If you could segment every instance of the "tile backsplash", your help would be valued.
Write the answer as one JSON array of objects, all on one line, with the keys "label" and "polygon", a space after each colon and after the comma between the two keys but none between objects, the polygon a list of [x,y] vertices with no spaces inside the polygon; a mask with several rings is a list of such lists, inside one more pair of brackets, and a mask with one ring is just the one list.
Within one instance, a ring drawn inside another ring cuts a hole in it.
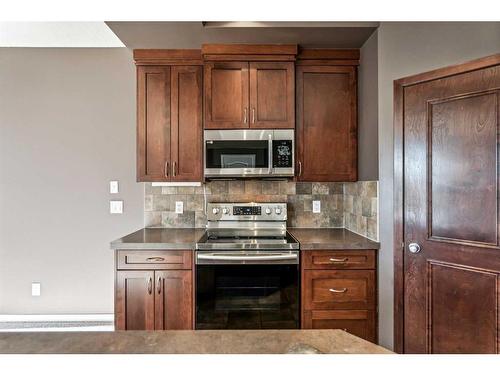
[{"label": "tile backsplash", "polygon": [[[378,240],[377,219],[377,183],[372,181],[351,183],[325,183],[280,181],[240,180],[233,181],[211,181],[199,187],[179,186],[154,186],[150,183],[145,183],[145,225],[152,227],[175,227],[179,228],[204,227],[206,222],[206,217],[204,212],[205,198],[207,202],[287,202],[289,227],[345,227],[374,240]],[[321,213],[312,213],[312,200],[321,200]],[[185,204],[183,214],[175,214],[175,201],[181,201]],[[375,208],[367,206],[367,199]]]}]

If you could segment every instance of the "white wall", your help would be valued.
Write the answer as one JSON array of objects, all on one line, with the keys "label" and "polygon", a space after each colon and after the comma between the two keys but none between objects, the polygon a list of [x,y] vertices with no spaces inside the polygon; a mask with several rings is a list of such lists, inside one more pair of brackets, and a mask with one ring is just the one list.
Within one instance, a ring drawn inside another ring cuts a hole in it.
[{"label": "white wall", "polygon": [[383,22],[378,29],[378,56],[379,144],[380,234],[381,249],[379,255],[380,278],[379,282],[379,310],[380,344],[392,348],[393,340],[393,121],[393,81],[403,77],[493,54],[500,52],[500,23],[389,23]]},{"label": "white wall", "polygon": [[[130,51],[124,48],[106,49],[49,49],[1,48],[0,53],[0,314],[71,313],[111,313],[113,309],[113,253],[109,248],[110,241],[143,226],[143,185],[135,182],[135,70]],[[109,215],[109,182],[112,178],[120,181],[120,194],[116,196],[124,200],[124,215]],[[31,297],[31,281],[41,282],[41,297]]]}]

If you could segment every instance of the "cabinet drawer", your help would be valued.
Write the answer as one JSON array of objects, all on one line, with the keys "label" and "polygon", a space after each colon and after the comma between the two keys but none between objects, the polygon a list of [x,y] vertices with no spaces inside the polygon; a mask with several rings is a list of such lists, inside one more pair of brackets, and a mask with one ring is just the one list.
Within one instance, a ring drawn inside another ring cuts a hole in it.
[{"label": "cabinet drawer", "polygon": [[306,329],[341,329],[359,337],[372,342],[376,342],[376,316],[374,311],[366,310],[316,310],[312,311],[304,311],[303,328]]},{"label": "cabinet drawer", "polygon": [[324,309],[375,309],[375,271],[371,270],[347,270],[337,271],[323,270],[317,271],[307,270],[303,272],[303,304],[305,310]]},{"label": "cabinet drawer", "polygon": [[192,269],[192,251],[188,250],[138,250],[136,251],[120,250],[117,253],[117,269],[187,269]]},{"label": "cabinet drawer", "polygon": [[334,250],[330,251],[326,250],[303,251],[303,268],[306,269],[375,269],[376,263],[375,250]]}]

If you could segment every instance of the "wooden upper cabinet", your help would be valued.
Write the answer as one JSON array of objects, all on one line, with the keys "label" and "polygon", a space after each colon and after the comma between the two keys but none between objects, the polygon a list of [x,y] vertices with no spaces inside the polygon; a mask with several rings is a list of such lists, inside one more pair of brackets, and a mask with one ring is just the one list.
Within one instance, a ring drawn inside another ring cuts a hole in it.
[{"label": "wooden upper cabinet", "polygon": [[170,66],[138,66],[137,71],[137,181],[169,181],[171,140],[170,95]]},{"label": "wooden upper cabinet", "polygon": [[210,129],[265,128],[294,128],[295,124],[294,97],[294,62],[249,62],[233,61],[231,62],[206,62],[204,71],[205,93],[205,128]]},{"label": "wooden upper cabinet", "polygon": [[297,118],[298,168],[298,180],[305,181],[325,182],[332,181],[357,181],[357,105],[356,82],[356,66],[314,66],[302,65],[297,67]]},{"label": "wooden upper cabinet", "polygon": [[205,128],[217,129],[244,128],[248,128],[249,104],[249,88],[248,62],[209,62],[204,65],[205,99]]},{"label": "wooden upper cabinet", "polygon": [[172,181],[201,181],[203,172],[202,167],[202,66],[175,66],[171,68],[171,133],[172,141],[171,143]]},{"label": "wooden upper cabinet", "polygon": [[295,124],[294,95],[295,97],[294,80],[294,62],[250,62],[250,127],[255,128],[294,128]]},{"label": "wooden upper cabinet", "polygon": [[154,295],[153,291],[154,287],[154,271],[117,271],[116,276],[115,305],[115,325],[117,330],[154,330],[155,326],[155,318]]},{"label": "wooden upper cabinet", "polygon": [[202,66],[179,66],[137,66],[137,98],[138,102],[137,113],[138,120],[137,129],[137,180],[143,182],[180,181],[202,181]]}]

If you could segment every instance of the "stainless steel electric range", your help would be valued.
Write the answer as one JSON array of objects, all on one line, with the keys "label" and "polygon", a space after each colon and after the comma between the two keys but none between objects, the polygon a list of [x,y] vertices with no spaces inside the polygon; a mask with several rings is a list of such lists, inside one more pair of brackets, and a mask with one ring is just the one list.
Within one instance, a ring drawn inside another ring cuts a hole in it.
[{"label": "stainless steel electric range", "polygon": [[196,265],[196,329],[287,329],[300,327],[299,298],[300,267],[299,244],[295,238],[288,233],[286,228],[287,212],[286,203],[209,203],[207,209],[207,231],[196,247],[195,261]]}]

